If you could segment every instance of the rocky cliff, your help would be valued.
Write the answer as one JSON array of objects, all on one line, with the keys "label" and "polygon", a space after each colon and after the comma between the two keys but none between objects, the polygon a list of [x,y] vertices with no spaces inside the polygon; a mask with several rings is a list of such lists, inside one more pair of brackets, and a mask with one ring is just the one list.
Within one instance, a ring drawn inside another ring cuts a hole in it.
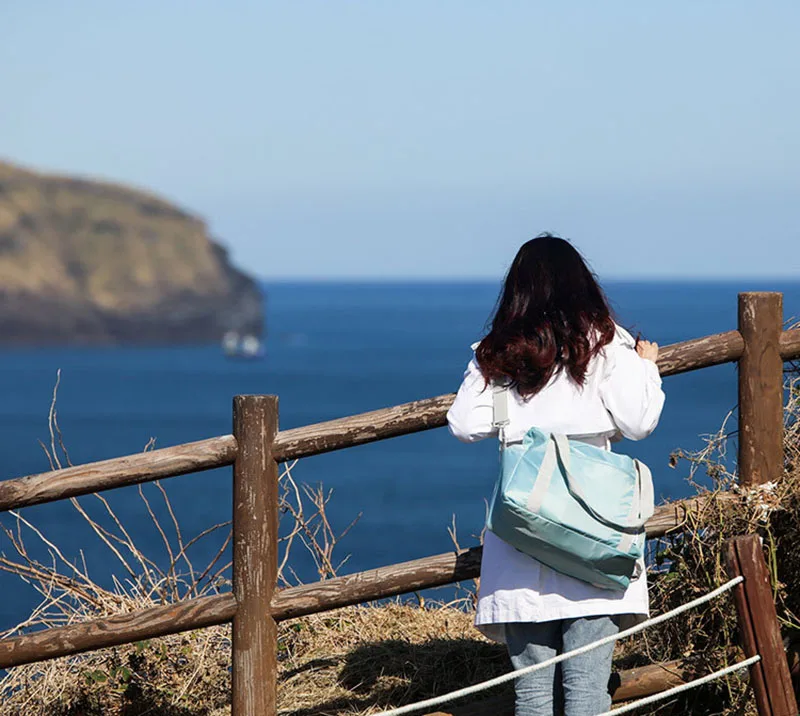
[{"label": "rocky cliff", "polygon": [[230,329],[261,335],[263,322],[262,296],[254,281],[230,265],[224,249],[209,238],[205,222],[157,196],[111,183],[39,174],[0,161],[0,344],[143,344],[218,341]]}]

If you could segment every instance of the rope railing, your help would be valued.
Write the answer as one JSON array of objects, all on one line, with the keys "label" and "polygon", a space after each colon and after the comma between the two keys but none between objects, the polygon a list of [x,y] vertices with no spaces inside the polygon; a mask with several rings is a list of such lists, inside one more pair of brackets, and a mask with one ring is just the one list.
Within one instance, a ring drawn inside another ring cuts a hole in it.
[{"label": "rope railing", "polygon": [[[536,664],[516,670],[488,680],[441,695],[382,712],[377,716],[400,716],[437,706],[487,690],[529,674],[549,667],[573,657],[586,653],[606,644],[622,639],[664,622],[689,610],[715,599],[744,581],[744,577],[737,576],[704,595],[664,613],[617,633]],[[683,690],[705,683],[713,678],[718,678],[734,670],[744,668],[760,660],[758,655],[744,661],[698,680],[674,688]],[[654,695],[667,697],[667,691]],[[634,705],[644,705],[638,701]],[[617,709],[612,712],[615,714],[621,709]]]}]

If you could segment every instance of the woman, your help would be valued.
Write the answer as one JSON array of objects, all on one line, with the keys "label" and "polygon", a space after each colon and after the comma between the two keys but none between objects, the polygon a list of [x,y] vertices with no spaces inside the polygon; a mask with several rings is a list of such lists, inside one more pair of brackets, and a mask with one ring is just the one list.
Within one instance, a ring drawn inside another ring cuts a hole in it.
[{"label": "woman", "polygon": [[[507,441],[520,440],[531,426],[609,449],[611,441],[625,437],[638,441],[653,432],[665,401],[657,366],[658,344],[635,340],[614,322],[606,299],[594,276],[576,249],[562,238],[544,235],[524,243],[510,267],[488,336],[478,343],[448,417],[449,429],[460,441],[471,442],[495,435],[490,383],[510,384]],[[639,577],[624,591],[605,590],[560,573],[523,554],[487,531],[485,536],[476,626],[489,637],[506,644],[515,670],[619,632],[621,617],[645,618],[649,612],[646,576]],[[516,680],[516,716],[549,716],[562,712],[567,716],[589,716],[609,710],[611,699],[607,689],[613,651],[613,643]]]}]

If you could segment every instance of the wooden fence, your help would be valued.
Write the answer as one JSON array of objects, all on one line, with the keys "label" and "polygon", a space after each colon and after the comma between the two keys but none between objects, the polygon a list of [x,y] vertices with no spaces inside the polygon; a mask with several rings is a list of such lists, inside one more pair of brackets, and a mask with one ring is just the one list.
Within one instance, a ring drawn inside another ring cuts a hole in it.
[{"label": "wooden fence", "polygon": [[[234,716],[266,716],[276,714],[277,621],[474,578],[479,574],[481,549],[475,548],[433,556],[306,585],[276,590],[278,535],[278,463],[443,426],[453,393],[286,431],[279,431],[277,396],[236,396],[233,402],[233,434],[148,452],[0,482],[0,512],[179,475],[233,465],[233,592],[188,600],[131,613],[0,639],[0,668],[6,668],[232,621],[232,709]],[[744,293],[739,296],[738,329],[661,348],[658,365],[663,377],[738,360],[739,368],[739,472],[741,483],[751,485],[781,478],[783,467],[783,361],[800,358],[800,329],[783,331],[781,293]],[[681,677],[664,664],[620,674],[615,699],[661,690]],[[702,496],[657,508],[647,527],[648,537],[660,536],[683,525],[689,512],[703,508]]]}]

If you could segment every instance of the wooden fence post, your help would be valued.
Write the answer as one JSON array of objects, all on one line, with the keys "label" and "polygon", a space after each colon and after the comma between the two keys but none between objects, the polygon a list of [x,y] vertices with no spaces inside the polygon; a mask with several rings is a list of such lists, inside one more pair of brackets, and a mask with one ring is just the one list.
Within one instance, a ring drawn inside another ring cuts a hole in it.
[{"label": "wooden fence post", "polygon": [[739,293],[738,312],[738,328],[744,340],[744,350],[739,362],[739,481],[744,487],[781,479],[783,469],[783,365],[779,346],[782,327],[782,294],[766,292]]},{"label": "wooden fence post", "polygon": [[759,716],[797,716],[798,710],[782,640],[767,568],[759,537],[755,535],[744,535],[728,540],[726,551],[726,565],[730,577],[743,576],[745,581],[734,588],[734,595],[742,644],[747,658],[760,654],[761,660],[750,667],[750,675],[754,690]]},{"label": "wooden fence post", "polygon": [[278,398],[274,396],[235,396],[233,406],[233,431],[239,447],[233,470],[233,591],[237,604],[232,630],[232,716],[274,716],[277,712],[277,625],[271,615],[271,603],[277,575],[278,507],[278,466],[272,456],[272,444],[278,429]]}]

